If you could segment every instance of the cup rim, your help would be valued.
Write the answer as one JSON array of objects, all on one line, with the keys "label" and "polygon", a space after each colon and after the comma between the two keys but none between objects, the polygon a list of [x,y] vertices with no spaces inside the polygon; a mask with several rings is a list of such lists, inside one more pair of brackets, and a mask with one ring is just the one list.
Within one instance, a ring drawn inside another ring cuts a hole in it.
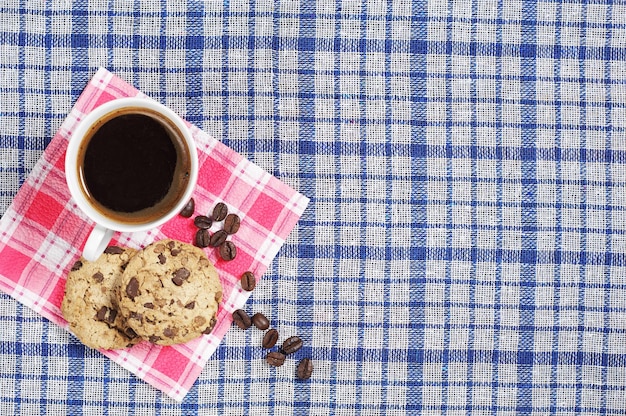
[{"label": "cup rim", "polygon": [[[191,197],[196,185],[198,176],[198,158],[196,144],[190,130],[181,117],[172,110],[160,103],[147,97],[125,97],[111,100],[102,104],[88,112],[78,123],[70,134],[65,160],[65,177],[73,200],[83,213],[97,224],[112,230],[122,232],[131,232],[146,231],[159,226],[165,223],[179,213],[188,202]],[[129,107],[149,110],[157,113],[172,122],[181,133],[188,146],[191,162],[189,178],[185,192],[175,206],[164,215],[150,222],[135,224],[122,223],[109,218],[98,212],[87,200],[80,186],[77,171],[77,159],[80,145],[85,135],[97,121],[112,112]]]}]

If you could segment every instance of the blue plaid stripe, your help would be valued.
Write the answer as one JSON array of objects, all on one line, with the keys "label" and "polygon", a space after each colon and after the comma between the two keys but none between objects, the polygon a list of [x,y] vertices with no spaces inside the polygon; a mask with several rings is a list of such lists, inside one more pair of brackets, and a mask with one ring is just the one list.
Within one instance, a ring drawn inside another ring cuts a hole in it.
[{"label": "blue plaid stripe", "polygon": [[318,2],[116,0],[37,3],[13,0],[0,5],[0,211],[4,211],[96,67],[107,67],[311,198],[311,205],[250,300],[247,310],[264,312],[285,337],[296,333],[306,341],[300,356],[312,355],[316,368],[310,382],[294,381],[295,358],[277,370],[264,364],[260,331],[231,331],[183,403],[176,404],[2,294],[0,312],[0,414],[434,414],[623,414],[626,383],[625,176],[626,8],[619,2],[450,1]]}]

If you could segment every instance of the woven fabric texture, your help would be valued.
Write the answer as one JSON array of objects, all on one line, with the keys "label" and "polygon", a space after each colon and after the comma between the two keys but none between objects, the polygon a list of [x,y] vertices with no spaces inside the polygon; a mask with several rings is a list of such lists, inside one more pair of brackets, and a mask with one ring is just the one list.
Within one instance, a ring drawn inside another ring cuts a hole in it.
[{"label": "woven fabric texture", "polygon": [[[0,293],[0,414],[11,414],[404,415],[626,414],[626,365],[626,6],[620,1],[431,0],[347,1],[80,0],[48,1],[4,0],[0,6],[0,213],[4,213],[90,79],[101,66],[163,104],[310,199],[310,203],[245,306],[248,313],[263,312],[282,336],[300,335],[305,346],[278,369],[266,365],[260,330],[231,328],[182,402],[178,403],[4,293]],[[315,367],[311,380],[298,380],[294,373],[298,358],[311,357]]]}]

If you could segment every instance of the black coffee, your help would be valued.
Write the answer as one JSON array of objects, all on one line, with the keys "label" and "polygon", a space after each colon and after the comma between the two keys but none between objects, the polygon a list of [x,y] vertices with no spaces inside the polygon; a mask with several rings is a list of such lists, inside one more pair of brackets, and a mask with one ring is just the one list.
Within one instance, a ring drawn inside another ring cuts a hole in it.
[{"label": "black coffee", "polygon": [[82,162],[79,166],[79,174],[89,199],[96,201],[95,206],[106,215],[125,222],[149,222],[169,211],[178,201],[184,192],[189,175],[190,159],[184,143],[172,134],[172,128],[150,115],[126,110],[104,119],[89,134],[81,150]]}]

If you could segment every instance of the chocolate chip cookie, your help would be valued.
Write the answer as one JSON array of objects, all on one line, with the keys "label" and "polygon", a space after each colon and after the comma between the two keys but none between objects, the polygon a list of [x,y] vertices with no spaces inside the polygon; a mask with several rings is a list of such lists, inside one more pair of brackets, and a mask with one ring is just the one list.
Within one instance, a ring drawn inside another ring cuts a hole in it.
[{"label": "chocolate chip cookie", "polygon": [[222,297],[222,288],[215,268],[200,248],[174,240],[169,239],[155,242],[136,254],[130,261],[121,279],[121,284],[116,292],[121,313],[128,317],[128,325],[140,336],[158,345],[172,345],[186,342],[212,331],[214,325],[219,303]]},{"label": "chocolate chip cookie", "polygon": [[126,323],[125,317],[118,311],[115,293],[115,288],[124,271],[127,264],[136,251],[129,248],[110,246],[105,251],[96,261],[90,262],[82,258],[75,262],[67,277],[64,297],[61,307],[62,314],[69,324],[69,328],[81,342],[92,348],[101,349],[117,349],[129,347],[140,341],[138,336]]}]

